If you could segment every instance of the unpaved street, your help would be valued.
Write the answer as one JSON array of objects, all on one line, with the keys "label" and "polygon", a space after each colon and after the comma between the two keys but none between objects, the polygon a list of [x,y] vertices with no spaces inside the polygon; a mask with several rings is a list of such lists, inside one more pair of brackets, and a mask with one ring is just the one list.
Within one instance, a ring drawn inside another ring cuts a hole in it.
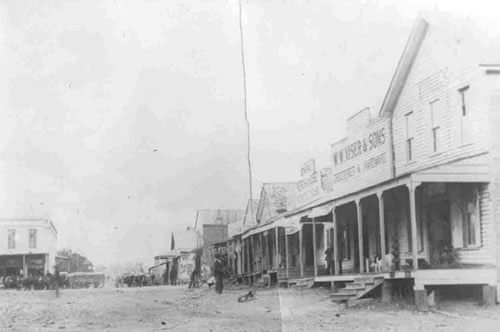
[{"label": "unpaved street", "polygon": [[326,289],[282,289],[258,290],[256,300],[239,304],[236,299],[247,292],[244,288],[227,289],[223,295],[216,295],[213,289],[204,288],[192,290],[179,286],[173,286],[140,288],[64,290],[60,298],[56,298],[54,292],[44,291],[28,292],[0,291],[0,327],[15,330],[107,330],[111,331],[136,330],[215,331],[329,331],[333,330],[366,331],[436,331],[486,331],[497,330],[500,325],[500,307],[483,308],[471,303],[444,303],[439,309],[440,313],[418,313],[407,307],[399,305],[385,305],[375,302],[347,310],[331,302]]}]

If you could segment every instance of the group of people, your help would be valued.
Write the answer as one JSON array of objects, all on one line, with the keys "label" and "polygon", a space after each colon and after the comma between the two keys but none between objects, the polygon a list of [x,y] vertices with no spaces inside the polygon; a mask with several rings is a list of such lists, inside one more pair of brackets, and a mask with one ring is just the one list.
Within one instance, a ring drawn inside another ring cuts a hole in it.
[{"label": "group of people", "polygon": [[58,266],[56,266],[53,274],[48,271],[44,272],[41,270],[34,273],[24,276],[23,270],[19,270],[19,274],[13,274],[7,275],[2,277],[2,282],[5,288],[10,288],[20,290],[55,290],[58,297],[59,295],[59,288],[67,286],[67,279],[63,277],[60,273]]},{"label": "group of people", "polygon": [[216,254],[214,259],[213,274],[211,277],[210,268],[203,262],[202,264],[201,253],[198,252],[195,257],[195,265],[193,270],[191,274],[191,279],[188,288],[192,288],[199,287],[206,282],[210,288],[215,284],[215,290],[217,294],[222,294],[223,290],[223,281],[226,270],[226,268],[221,255]]}]

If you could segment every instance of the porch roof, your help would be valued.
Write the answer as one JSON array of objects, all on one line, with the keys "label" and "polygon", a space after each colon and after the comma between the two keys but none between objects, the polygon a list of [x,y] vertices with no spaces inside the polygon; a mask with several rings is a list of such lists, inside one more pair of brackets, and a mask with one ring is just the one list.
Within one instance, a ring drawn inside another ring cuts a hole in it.
[{"label": "porch roof", "polygon": [[489,162],[487,153],[482,153],[469,158],[462,158],[453,162],[427,168],[414,173],[411,175],[412,181],[417,182],[476,182],[474,183],[483,182],[490,182],[489,173]]}]

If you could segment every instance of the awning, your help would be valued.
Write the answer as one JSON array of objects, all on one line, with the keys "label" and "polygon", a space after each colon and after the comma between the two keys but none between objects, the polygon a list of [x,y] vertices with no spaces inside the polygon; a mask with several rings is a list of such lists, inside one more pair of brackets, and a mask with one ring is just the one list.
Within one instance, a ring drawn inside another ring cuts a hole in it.
[{"label": "awning", "polygon": [[333,203],[331,202],[320,206],[314,207],[310,213],[308,215],[309,218],[315,218],[324,216],[329,214],[333,209]]},{"label": "awning", "polygon": [[261,225],[258,226],[252,229],[251,229],[244,234],[242,235],[242,239],[244,239],[252,235],[261,233],[265,231],[269,230],[277,226],[277,223],[275,222],[271,222],[261,226]]},{"label": "awning", "polygon": [[279,226],[284,227],[287,235],[296,233],[296,232],[300,230],[301,225],[300,222],[303,217],[307,215],[305,214],[297,214],[280,220],[281,222]]}]

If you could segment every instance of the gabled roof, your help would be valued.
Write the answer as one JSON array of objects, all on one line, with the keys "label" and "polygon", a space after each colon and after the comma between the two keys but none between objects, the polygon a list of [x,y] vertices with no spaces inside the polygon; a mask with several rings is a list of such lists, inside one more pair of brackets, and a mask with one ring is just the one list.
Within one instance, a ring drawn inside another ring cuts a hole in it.
[{"label": "gabled roof", "polygon": [[401,56],[390,84],[383,101],[379,114],[379,116],[383,116],[387,117],[392,115],[392,111],[397,102],[417,54],[424,39],[429,23],[421,16],[420,16],[413,27],[403,52]]},{"label": "gabled roof", "polygon": [[[415,23],[409,37],[406,45],[398,63],[380,110],[379,115],[383,117],[390,117],[393,111],[411,70],[412,66],[430,27],[436,27],[436,29],[450,29],[454,34],[452,43],[458,44],[464,49],[457,52],[469,61],[473,61],[469,65],[500,65],[500,33],[499,26],[490,20],[486,20],[480,17],[474,17],[470,16],[464,17],[456,16],[440,12],[427,12],[420,14]],[[468,44],[464,42],[463,38],[467,40]]]},{"label": "gabled roof", "polygon": [[[266,222],[268,220],[263,220],[264,217],[268,219],[286,212],[291,211],[294,206],[297,190],[297,184],[294,182],[287,182],[283,183],[264,183],[261,190],[260,202],[257,210],[256,219],[258,223]],[[270,214],[269,216],[262,216],[266,208]]]}]

